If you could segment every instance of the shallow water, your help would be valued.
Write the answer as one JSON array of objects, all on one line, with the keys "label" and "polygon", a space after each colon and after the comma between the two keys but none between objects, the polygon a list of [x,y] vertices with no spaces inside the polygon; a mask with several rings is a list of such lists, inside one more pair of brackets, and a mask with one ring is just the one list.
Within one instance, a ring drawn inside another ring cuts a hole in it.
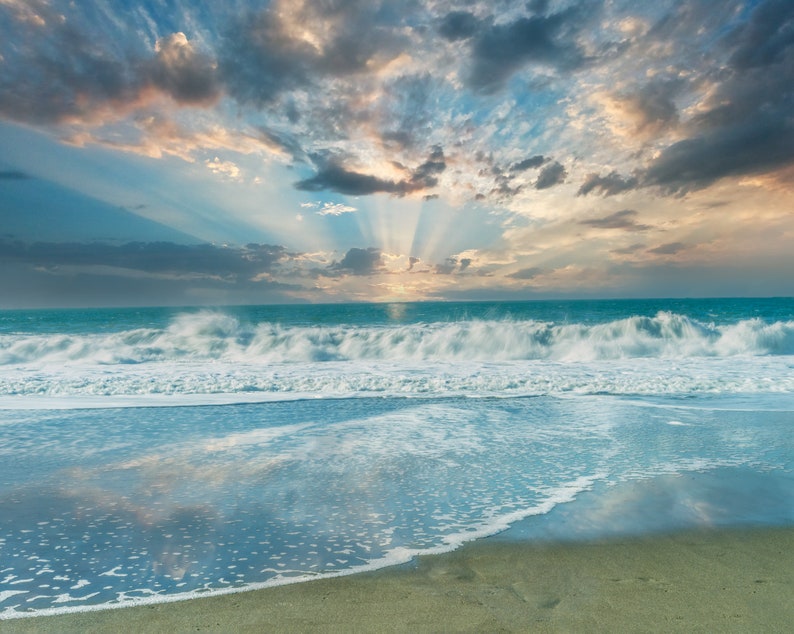
[{"label": "shallow water", "polygon": [[[585,539],[696,527],[794,524],[794,357],[790,356],[791,302],[751,303],[698,304],[714,323],[672,313],[634,315],[644,304],[582,303],[580,319],[545,323],[500,305],[467,307],[488,319],[479,322],[457,305],[445,313],[438,307],[408,306],[390,316],[380,308],[337,308],[334,316],[297,310],[293,324],[263,322],[257,310],[118,313],[118,323],[63,312],[60,330],[53,314],[5,316],[0,389],[0,610],[2,618],[191,596],[353,572],[406,561],[418,554],[449,550],[467,541],[505,531],[522,539]],[[543,306],[545,320],[564,310],[556,306]],[[511,340],[525,340],[520,355]],[[278,347],[293,350],[288,361]]]}]

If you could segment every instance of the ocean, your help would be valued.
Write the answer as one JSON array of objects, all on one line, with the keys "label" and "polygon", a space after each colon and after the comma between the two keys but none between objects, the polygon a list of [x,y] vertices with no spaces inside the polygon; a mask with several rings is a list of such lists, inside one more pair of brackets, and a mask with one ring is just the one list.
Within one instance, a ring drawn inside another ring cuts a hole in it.
[{"label": "ocean", "polygon": [[417,555],[446,552],[470,541],[500,534],[522,539],[585,540],[696,528],[794,525],[794,298],[446,303],[0,311],[0,615],[2,619],[178,600],[352,573],[413,561]]}]

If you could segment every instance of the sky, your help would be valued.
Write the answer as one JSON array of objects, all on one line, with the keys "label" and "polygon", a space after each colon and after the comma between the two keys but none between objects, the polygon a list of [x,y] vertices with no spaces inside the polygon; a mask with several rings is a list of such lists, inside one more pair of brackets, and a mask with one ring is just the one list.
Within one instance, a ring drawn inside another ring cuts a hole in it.
[{"label": "sky", "polygon": [[245,304],[307,302],[794,295],[794,1],[664,0],[395,1],[361,0],[186,1],[182,0],[0,0],[0,307]]}]

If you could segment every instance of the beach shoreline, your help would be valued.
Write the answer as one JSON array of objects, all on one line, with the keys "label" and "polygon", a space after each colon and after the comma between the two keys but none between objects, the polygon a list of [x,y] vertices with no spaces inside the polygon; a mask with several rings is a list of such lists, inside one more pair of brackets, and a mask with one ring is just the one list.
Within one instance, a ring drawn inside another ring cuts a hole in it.
[{"label": "beach shoreline", "polygon": [[554,542],[488,539],[471,542],[448,554],[421,556],[410,564],[340,577],[191,600],[98,611],[0,621],[0,630],[4,632],[219,632],[235,631],[322,632],[376,631],[381,632],[451,632],[664,631],[783,632],[794,620],[794,527],[699,530],[584,542]]}]

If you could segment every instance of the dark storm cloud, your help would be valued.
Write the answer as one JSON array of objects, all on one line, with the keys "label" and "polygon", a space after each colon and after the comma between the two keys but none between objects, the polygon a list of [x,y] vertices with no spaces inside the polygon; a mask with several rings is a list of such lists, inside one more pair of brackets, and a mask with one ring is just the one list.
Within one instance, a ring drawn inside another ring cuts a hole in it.
[{"label": "dark storm cloud", "polygon": [[0,114],[17,121],[46,124],[76,117],[92,117],[101,106],[110,105],[118,109],[137,102],[152,87],[183,104],[210,103],[220,95],[221,89],[215,70],[215,62],[209,55],[196,51],[181,32],[168,35],[159,41],[154,54],[140,41],[130,37],[122,43],[122,35],[108,30],[104,24],[94,24],[89,16],[97,17],[89,11],[79,16],[73,13],[65,17],[47,3],[30,2],[36,19],[15,14],[15,7],[0,4],[0,80]]},{"label": "dark storm cloud", "polygon": [[605,196],[612,196],[636,188],[639,183],[635,177],[622,177],[615,170],[605,176],[601,176],[595,173],[588,174],[584,182],[578,191],[577,195],[586,195],[594,191]]},{"label": "dark storm cloud", "polygon": [[683,86],[683,82],[679,80],[658,80],[644,84],[634,91],[621,95],[620,97],[634,121],[636,131],[641,133],[646,132],[657,133],[667,127],[674,125],[678,122],[678,111],[673,99]]},{"label": "dark storm cloud", "polygon": [[0,262],[11,264],[22,264],[46,270],[54,270],[60,267],[112,267],[137,271],[148,274],[165,274],[179,276],[201,276],[234,280],[242,280],[277,269],[280,263],[289,260],[292,256],[281,246],[250,244],[244,247],[228,248],[207,244],[195,245],[183,245],[167,242],[136,242],[119,245],[100,243],[27,243],[0,241]]},{"label": "dark storm cloud", "polygon": [[480,23],[479,19],[470,12],[462,11],[454,11],[449,13],[442,19],[438,29],[439,34],[450,41],[466,39],[474,35],[478,30]]},{"label": "dark storm cloud", "polygon": [[259,133],[265,144],[279,149],[290,156],[297,162],[304,162],[307,158],[305,152],[301,145],[299,140],[293,135],[277,131],[260,126]]},{"label": "dark storm cloud", "polygon": [[646,250],[649,253],[661,255],[673,255],[687,248],[686,244],[679,242],[674,242],[670,243],[664,244],[654,248]]},{"label": "dark storm cloud", "polygon": [[730,59],[733,68],[744,69],[773,65],[783,61],[794,43],[794,29],[792,25],[794,18],[794,4],[789,0],[769,0],[756,8],[749,22],[729,36],[728,41],[735,47]]},{"label": "dark storm cloud", "polygon": [[788,1],[768,0],[755,8],[749,20],[739,25],[722,40],[729,55],[729,64],[719,76],[705,109],[691,120],[689,137],[666,148],[650,165],[642,178],[642,185],[656,185],[668,193],[679,194],[706,187],[724,177],[773,171],[794,164],[794,122],[791,117],[794,106],[794,4]]},{"label": "dark storm cloud", "polygon": [[433,273],[441,275],[449,275],[453,273],[456,269],[458,265],[457,259],[453,257],[450,257],[440,264],[436,264],[433,268]]},{"label": "dark storm cloud", "polygon": [[432,267],[431,271],[438,275],[450,275],[464,272],[469,269],[473,262],[471,258],[460,258],[453,256],[447,258],[442,262]]},{"label": "dark storm cloud", "polygon": [[406,181],[396,182],[383,179],[370,175],[348,170],[332,162],[320,169],[315,176],[297,182],[293,185],[298,190],[314,192],[328,190],[347,195],[358,196],[379,193],[389,193],[395,195],[404,195],[408,190],[408,185]]},{"label": "dark storm cloud", "polygon": [[794,122],[787,121],[783,114],[745,124],[722,128],[712,133],[678,142],[665,149],[644,173],[644,184],[660,186],[663,191],[678,194],[706,187],[726,176],[759,173],[783,167],[794,162]]},{"label": "dark storm cloud", "polygon": [[[533,186],[537,189],[544,189],[549,188],[564,181],[567,173],[563,166],[558,162],[552,162],[551,158],[541,155],[535,155],[514,163],[505,166],[497,164],[492,154],[486,155],[480,152],[475,155],[476,160],[486,165],[477,172],[480,177],[493,179],[494,187],[488,192],[488,196],[494,197],[499,201],[503,202],[519,194],[528,182],[520,173],[546,165],[540,173]],[[474,200],[482,200],[486,198],[485,194],[479,193]]]},{"label": "dark storm cloud", "polygon": [[437,185],[438,181],[437,176],[446,171],[446,164],[443,149],[439,146],[435,146],[427,160],[416,168],[413,172],[411,177],[410,182],[415,184],[420,188],[431,188]]},{"label": "dark storm cloud", "polygon": [[548,159],[541,155],[536,155],[515,163],[510,166],[510,172],[517,172],[524,171],[531,169],[537,168],[543,165]]},{"label": "dark storm cloud", "polygon": [[540,190],[547,189],[564,182],[567,172],[563,166],[563,165],[556,161],[545,166],[541,171],[534,185],[535,189]]},{"label": "dark storm cloud", "polygon": [[132,100],[140,91],[140,81],[134,70],[126,61],[111,54],[105,47],[66,21],[61,21],[56,12],[43,3],[33,3],[40,18],[46,21],[48,31],[42,32],[42,27],[28,21],[20,21],[8,15],[14,9],[0,4],[0,55],[4,61],[0,65],[0,113],[13,120],[35,123],[47,123],[61,120],[65,117],[82,115],[98,103]]},{"label": "dark storm cloud", "polygon": [[578,224],[603,229],[621,229],[627,231],[642,231],[652,228],[648,225],[640,224],[635,221],[638,214],[635,210],[626,209],[603,217],[580,221]]},{"label": "dark storm cloud", "polygon": [[403,196],[407,194],[435,187],[438,182],[437,175],[441,174],[446,168],[443,150],[437,146],[432,151],[427,160],[412,171],[409,178],[398,181],[387,180],[371,175],[348,170],[332,160],[325,160],[319,157],[313,157],[321,166],[316,175],[293,184],[296,189],[304,191],[319,191],[328,190],[343,194],[356,196],[380,193],[388,193],[395,196]]},{"label": "dark storm cloud", "polygon": [[341,261],[335,263],[329,266],[328,270],[333,273],[339,273],[353,275],[370,275],[380,272],[384,267],[381,250],[377,248],[350,248]]},{"label": "dark storm cloud", "polygon": [[423,72],[402,75],[386,81],[383,87],[383,95],[375,124],[379,135],[385,147],[389,148],[393,147],[414,149],[427,143],[427,138],[431,136],[437,124],[437,109],[438,101],[443,90],[443,80],[432,76],[430,72]]},{"label": "dark storm cloud", "polygon": [[[226,304],[285,303],[295,301],[294,292],[310,290],[268,279],[261,279],[232,283],[228,281],[209,277],[182,279],[159,276],[129,276],[106,270],[67,271],[61,270],[47,271],[23,265],[11,264],[4,268],[5,275],[0,276],[0,305],[7,307],[28,307],[33,308],[95,306],[189,306],[204,305],[215,306]],[[13,302],[6,304],[9,298],[13,298]]]},{"label": "dark storm cloud", "polygon": [[281,93],[308,85],[311,80],[316,53],[309,43],[281,33],[274,11],[266,11],[256,15],[247,15],[231,28],[223,42],[219,62],[219,69],[230,91],[238,101],[265,104],[275,101]]},{"label": "dark storm cloud", "polygon": [[229,27],[220,48],[219,67],[231,94],[239,101],[262,105],[273,103],[283,93],[296,89],[307,88],[324,77],[341,77],[368,71],[376,58],[389,59],[398,55],[405,42],[392,22],[400,23],[394,13],[382,8],[380,3],[361,0],[334,0],[323,3],[308,3],[294,8],[293,21],[323,34],[323,45],[319,48],[296,34],[276,7],[271,7],[255,13],[250,12],[242,16]]},{"label": "dark storm cloud", "polygon": [[[171,18],[166,25],[164,8],[140,10],[162,18],[157,45],[137,17],[131,17],[128,34],[88,3],[30,1],[0,3],[0,116],[17,121],[40,124],[84,122],[98,126],[124,120],[143,130],[143,117],[133,119],[133,110],[155,104],[150,95],[167,95],[180,105],[209,105],[227,94],[224,110],[209,114],[224,122],[231,101],[263,110],[255,114],[261,142],[275,151],[314,165],[316,173],[295,183],[296,189],[356,195],[417,193],[431,197],[448,164],[440,148],[425,160],[417,153],[451,130],[462,135],[478,111],[450,78],[457,74],[472,91],[492,96],[519,71],[537,66],[556,73],[554,89],[578,99],[575,70],[616,59],[604,53],[608,29],[595,29],[602,2],[461,3],[452,7],[436,3],[393,3],[359,0],[269,4],[246,12],[223,9],[185,11],[196,23]],[[637,46],[663,46],[673,51],[671,67],[657,68],[639,52],[636,68],[654,72],[634,76],[615,68],[613,97],[636,128],[662,150],[630,175],[590,173],[577,193],[608,196],[647,186],[675,196],[707,186],[723,177],[768,172],[794,164],[794,2],[774,0],[743,4],[696,1],[661,3],[662,18],[638,38]],[[516,147],[533,148],[529,132],[510,139],[505,131],[504,147],[494,147],[493,174],[481,192],[502,202],[528,187],[545,190],[566,181],[563,165],[539,154],[514,162]],[[360,148],[367,144],[386,154],[415,157],[402,174],[385,175],[365,167]],[[347,155],[321,161],[309,154],[328,147],[343,148]],[[611,18],[648,17],[648,11],[623,5]],[[207,15],[219,18],[190,40],[177,29],[201,26]],[[665,148],[662,133],[674,128],[678,141]],[[379,72],[403,54],[414,61],[390,65],[388,73]],[[538,168],[534,182],[520,173]],[[37,22],[22,15],[28,10],[39,18]],[[185,130],[194,124],[184,117]]]},{"label": "dark storm cloud", "polygon": [[527,4],[528,8],[532,11],[539,14],[545,13],[548,9],[549,4],[549,0],[530,0]]},{"label": "dark storm cloud", "polygon": [[527,64],[540,64],[560,70],[572,70],[582,65],[586,58],[574,38],[582,27],[588,14],[592,14],[593,8],[589,4],[587,8],[573,7],[552,15],[534,15],[530,17],[522,17],[508,23],[490,23],[480,28],[472,43],[472,65],[468,80],[469,85],[476,91],[484,93],[493,93],[500,89],[513,74]]},{"label": "dark storm cloud", "polygon": [[182,33],[167,36],[158,42],[155,58],[145,68],[152,83],[179,102],[188,104],[214,101],[219,97],[221,90],[216,74],[216,63],[212,58],[195,50]]}]

